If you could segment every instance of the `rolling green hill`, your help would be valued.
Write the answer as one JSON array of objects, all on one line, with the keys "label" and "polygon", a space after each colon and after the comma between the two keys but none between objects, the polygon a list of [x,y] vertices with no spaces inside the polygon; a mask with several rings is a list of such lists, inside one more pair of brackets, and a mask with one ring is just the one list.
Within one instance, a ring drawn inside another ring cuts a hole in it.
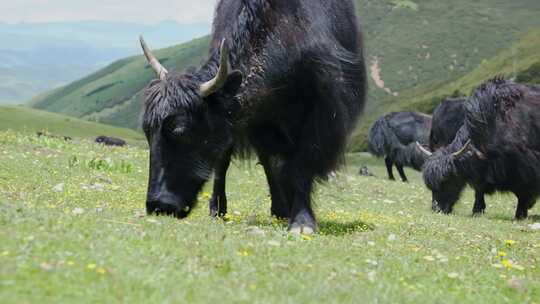
[{"label": "rolling green hill", "polygon": [[461,76],[448,81],[440,81],[421,86],[407,92],[395,100],[395,102],[381,105],[362,120],[354,134],[351,143],[351,149],[358,151],[367,149],[367,133],[370,126],[379,116],[392,111],[415,110],[431,114],[444,97],[468,96],[471,91],[487,79],[491,78],[500,73],[504,73],[509,77],[515,78],[515,81],[527,84],[540,84],[540,30],[535,30],[526,35],[521,41],[503,52],[499,55],[487,60],[474,70]]},{"label": "rolling green hill", "polygon": [[[147,63],[143,56],[136,56],[117,61],[103,69],[71,84],[35,98],[32,102],[32,107],[99,122],[137,129],[139,115],[142,103],[141,92],[154,77],[154,73]],[[167,68],[180,70],[187,66],[200,63],[207,53],[209,42],[209,36],[182,45],[159,50],[154,53]]]},{"label": "rolling green hill", "polygon": [[[364,27],[368,67],[371,75],[368,107],[357,136],[364,136],[365,125],[377,115],[391,108],[403,108],[414,105],[424,110],[421,103],[412,103],[407,100],[427,100],[421,96],[469,73],[518,43],[522,37],[531,31],[540,28],[540,0],[507,1],[503,0],[452,0],[356,0],[358,13]],[[69,85],[32,99],[33,107],[99,122],[137,129],[142,101],[141,91],[154,76],[142,55],[120,60],[101,70]],[[157,51],[157,56],[168,69],[181,70],[187,66],[197,64],[205,59],[210,38],[206,37],[191,42]],[[520,52],[510,52],[510,60],[502,63],[505,68],[513,68],[521,56]],[[363,149],[362,138],[354,138],[351,148],[355,150]],[[151,46],[153,37],[146,37]]]},{"label": "rolling green hill", "polygon": [[20,106],[0,105],[0,131],[10,130],[27,133],[33,133],[39,131],[46,131],[54,135],[58,135],[69,136],[79,138],[93,139],[100,135],[104,135],[122,138],[130,142],[139,141],[144,140],[144,135],[131,129],[117,127],[83,120],[75,118]]}]

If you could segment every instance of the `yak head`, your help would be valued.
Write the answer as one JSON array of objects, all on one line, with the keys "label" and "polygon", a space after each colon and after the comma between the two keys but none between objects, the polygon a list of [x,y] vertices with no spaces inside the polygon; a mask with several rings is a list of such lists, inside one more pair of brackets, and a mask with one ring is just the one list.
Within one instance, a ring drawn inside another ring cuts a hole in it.
[{"label": "yak head", "polygon": [[463,175],[468,171],[466,168],[475,156],[471,151],[470,146],[471,143],[469,139],[457,152],[451,152],[453,145],[440,149],[435,152],[428,151],[418,144],[419,148],[428,156],[422,168],[422,174],[424,178],[424,182],[431,191],[432,195],[431,207],[434,211],[446,213],[451,213],[454,206],[459,199],[460,195],[467,183],[466,179]]},{"label": "yak head", "polygon": [[[150,149],[149,179],[146,205],[148,213],[173,215],[180,218],[186,217],[195,205],[197,196],[205,182],[209,179],[216,164],[225,151],[231,146],[232,138],[231,106],[242,81],[242,74],[238,71],[228,72],[228,50],[226,42],[222,42],[218,62],[213,62],[217,69],[211,76],[201,72],[189,71],[184,74],[170,73],[163,67],[151,52],[141,36],[141,46],[150,65],[156,73],[158,79],[151,82],[146,92],[143,117],[143,127]],[[218,60],[216,53],[213,60]]]}]

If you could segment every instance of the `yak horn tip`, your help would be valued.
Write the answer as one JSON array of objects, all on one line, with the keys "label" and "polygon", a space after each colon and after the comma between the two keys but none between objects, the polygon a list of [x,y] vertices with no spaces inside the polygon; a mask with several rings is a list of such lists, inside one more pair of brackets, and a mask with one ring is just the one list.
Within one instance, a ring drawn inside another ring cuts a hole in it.
[{"label": "yak horn tip", "polygon": [[432,152],[426,149],[417,141],[416,140],[416,144],[419,149],[426,155],[428,156],[432,156],[433,154]]},{"label": "yak horn tip", "polygon": [[465,153],[470,145],[471,144],[471,140],[469,139],[459,151],[452,153],[452,154],[454,157],[458,157]]}]

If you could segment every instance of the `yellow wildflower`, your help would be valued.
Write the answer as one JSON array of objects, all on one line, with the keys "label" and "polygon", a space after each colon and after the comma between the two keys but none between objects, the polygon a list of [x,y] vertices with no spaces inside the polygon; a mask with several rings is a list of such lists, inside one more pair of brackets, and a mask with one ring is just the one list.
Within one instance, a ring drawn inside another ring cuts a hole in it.
[{"label": "yellow wildflower", "polygon": [[10,254],[10,250],[3,250],[2,253],[2,255],[6,256]]},{"label": "yellow wildflower", "polygon": [[107,273],[106,269],[102,268],[99,268],[95,271],[100,274],[105,274]]},{"label": "yellow wildflower", "polygon": [[504,257],[508,254],[507,253],[503,251],[499,251],[498,254],[500,257]]},{"label": "yellow wildflower", "polygon": [[207,192],[203,192],[202,195],[204,198],[210,198],[213,196],[211,194]]},{"label": "yellow wildflower", "polygon": [[509,269],[510,269],[514,266],[512,262],[509,260],[503,260],[502,263],[503,266]]},{"label": "yellow wildflower", "polygon": [[254,290],[258,287],[254,284],[250,284],[252,285],[249,285],[249,288],[252,290]]},{"label": "yellow wildflower", "polygon": [[69,260],[68,262],[67,260],[67,265],[72,266],[76,263],[73,261]]},{"label": "yellow wildflower", "polygon": [[303,234],[301,234],[300,237],[305,240],[307,241],[311,240],[311,237],[307,235]]},{"label": "yellow wildflower", "polygon": [[94,268],[98,265],[94,264],[88,264],[87,267],[87,269],[91,270],[96,269]]},{"label": "yellow wildflower", "polygon": [[512,245],[516,243],[516,241],[514,240],[504,240],[504,243],[507,245]]},{"label": "yellow wildflower", "polygon": [[245,256],[245,257],[249,256],[249,253],[246,251],[238,251],[237,254],[239,256]]}]

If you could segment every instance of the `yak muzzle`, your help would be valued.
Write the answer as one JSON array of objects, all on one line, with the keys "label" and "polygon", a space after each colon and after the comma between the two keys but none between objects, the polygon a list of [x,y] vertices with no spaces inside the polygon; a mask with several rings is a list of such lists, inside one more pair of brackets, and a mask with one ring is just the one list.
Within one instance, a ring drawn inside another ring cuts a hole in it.
[{"label": "yak muzzle", "polygon": [[147,210],[147,214],[150,215],[154,214],[157,215],[164,215],[173,216],[177,218],[184,218],[188,216],[190,211],[190,207],[181,208],[178,204],[169,202],[164,200],[148,200],[146,203]]}]

